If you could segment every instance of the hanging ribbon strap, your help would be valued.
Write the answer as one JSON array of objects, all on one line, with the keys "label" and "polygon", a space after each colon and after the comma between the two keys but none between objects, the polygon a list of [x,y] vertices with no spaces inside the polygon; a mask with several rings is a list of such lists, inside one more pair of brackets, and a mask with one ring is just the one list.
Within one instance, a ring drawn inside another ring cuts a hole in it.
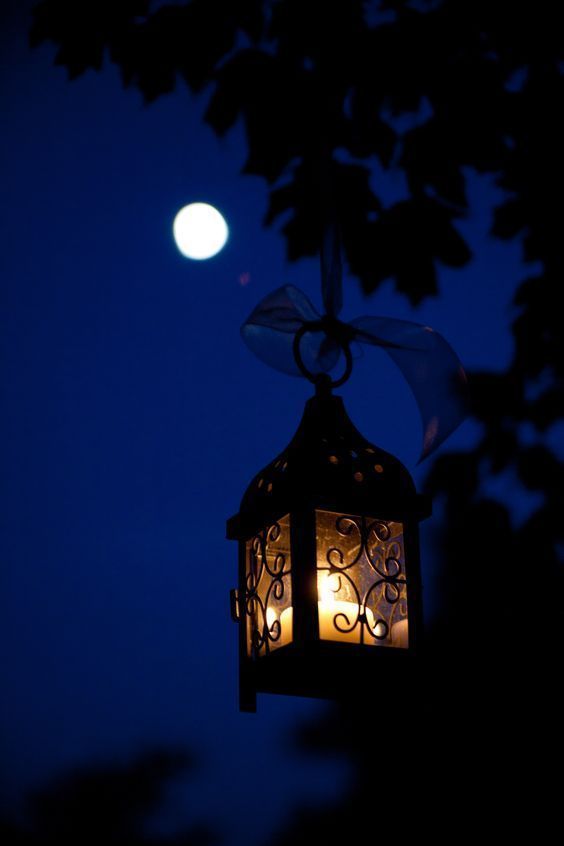
[{"label": "hanging ribbon strap", "polygon": [[456,353],[441,335],[429,327],[407,321],[383,317],[363,316],[346,323],[338,319],[342,304],[341,260],[337,233],[333,226],[326,230],[321,254],[322,294],[326,315],[320,315],[303,292],[292,286],[284,286],[271,293],[259,303],[241,329],[243,339],[256,356],[270,366],[289,375],[304,376],[313,381],[336,366],[341,355],[345,356],[345,374],[332,383],[333,387],[341,384],[348,378],[352,364],[350,346],[353,341],[383,348],[399,368],[410,387],[419,408],[423,425],[423,446],[419,462],[435,451],[466,417],[466,376]]}]

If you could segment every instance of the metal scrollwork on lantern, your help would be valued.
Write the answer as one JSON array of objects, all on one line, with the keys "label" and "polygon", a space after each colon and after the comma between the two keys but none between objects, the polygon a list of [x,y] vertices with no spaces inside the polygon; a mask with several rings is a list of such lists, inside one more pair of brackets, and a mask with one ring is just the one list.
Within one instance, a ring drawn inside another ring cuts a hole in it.
[{"label": "metal scrollwork on lantern", "polygon": [[319,633],[320,639],[374,645],[385,645],[408,648],[408,623],[407,590],[402,524],[358,515],[344,515],[318,510],[316,514],[317,542],[317,572]]},{"label": "metal scrollwork on lantern", "polygon": [[291,640],[291,624],[282,631],[281,618],[292,606],[290,535],[289,515],[285,515],[277,521],[259,531],[246,542],[246,567],[244,597],[247,626],[247,655],[257,657],[267,654]]}]

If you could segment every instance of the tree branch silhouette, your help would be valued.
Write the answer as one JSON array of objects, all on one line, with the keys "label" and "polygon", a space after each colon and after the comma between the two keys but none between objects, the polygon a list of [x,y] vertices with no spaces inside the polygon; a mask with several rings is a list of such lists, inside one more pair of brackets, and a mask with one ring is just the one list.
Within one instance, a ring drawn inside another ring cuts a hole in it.
[{"label": "tree branch silhouette", "polygon": [[[265,220],[270,225],[289,211],[283,230],[291,260],[318,252],[320,212],[310,213],[320,194],[312,185],[327,177],[319,168],[321,144],[333,154],[343,151],[352,161],[337,168],[337,205],[342,217],[344,250],[351,270],[368,294],[389,277],[414,304],[437,292],[437,266],[461,267],[470,260],[470,251],[455,223],[468,212],[466,186],[469,173],[492,174],[508,196],[496,211],[492,235],[503,238],[522,235],[526,260],[548,259],[560,205],[562,131],[556,109],[545,106],[561,102],[563,47],[558,37],[558,8],[545,0],[534,5],[468,0],[432,2],[337,0],[332,4],[294,0],[199,0],[152,9],[149,0],[130,0],[117,4],[107,0],[77,4],[69,0],[45,0],[37,5],[29,39],[34,46],[50,40],[57,45],[56,63],[66,67],[71,80],[109,60],[119,67],[124,85],[137,87],[147,103],[174,90],[180,79],[194,92],[210,91],[206,122],[221,136],[242,119],[249,149],[243,172],[263,177],[270,186],[270,203]],[[405,174],[407,197],[387,207],[370,181],[370,161],[375,158],[382,168]],[[407,130],[400,128],[400,118],[415,118],[425,108],[427,116]],[[372,8],[379,12],[375,23],[369,21]]]}]

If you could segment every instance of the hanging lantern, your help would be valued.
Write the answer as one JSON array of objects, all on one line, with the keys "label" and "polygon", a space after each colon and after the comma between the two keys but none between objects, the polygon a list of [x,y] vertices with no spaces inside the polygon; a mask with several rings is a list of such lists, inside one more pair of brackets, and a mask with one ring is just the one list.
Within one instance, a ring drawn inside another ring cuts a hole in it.
[{"label": "hanging lantern", "polygon": [[[316,395],[307,402],[301,424],[287,448],[252,480],[241,502],[240,511],[227,522],[227,538],[239,541],[239,584],[231,593],[232,615],[239,625],[240,708],[255,711],[257,691],[329,698],[349,697],[377,669],[405,668],[419,650],[422,625],[418,522],[430,514],[430,500],[417,493],[411,476],[398,459],[366,440],[350,421],[340,397],[334,396],[331,390],[346,381],[353,367],[350,345],[353,340],[382,347],[398,365],[415,394],[424,422],[423,458],[441,443],[463,418],[460,389],[466,381],[460,363],[447,342],[430,328],[389,318],[364,317],[346,324],[336,318],[341,306],[340,259],[335,237],[327,238],[322,255],[322,289],[326,314],[320,317],[303,293],[289,286],[277,290],[258,305],[243,328],[243,338],[258,356],[281,371],[305,376],[316,385]],[[342,378],[332,382],[327,373],[343,354],[346,366]]]},{"label": "hanging lantern", "polygon": [[378,661],[407,661],[417,650],[421,627],[421,590],[417,523],[431,512],[427,498],[417,494],[408,470],[395,458],[367,441],[352,424],[340,398],[321,390],[307,403],[301,424],[287,448],[252,481],[243,498],[239,513],[228,522],[227,536],[239,542],[239,586],[232,594],[232,608],[239,625],[240,674],[240,709],[255,710],[257,691],[332,698],[347,694]]}]

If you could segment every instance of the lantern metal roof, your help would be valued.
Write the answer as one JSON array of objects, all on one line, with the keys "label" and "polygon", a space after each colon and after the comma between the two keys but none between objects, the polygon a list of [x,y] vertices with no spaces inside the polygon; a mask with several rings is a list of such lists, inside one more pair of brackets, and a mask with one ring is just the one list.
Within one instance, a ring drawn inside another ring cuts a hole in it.
[{"label": "lantern metal roof", "polygon": [[384,518],[399,519],[409,516],[421,519],[430,513],[430,502],[427,497],[417,494],[411,475],[398,459],[363,437],[349,418],[341,398],[321,389],[307,402],[301,422],[289,445],[270,463],[253,478],[242,499],[239,514],[228,521],[228,538],[248,537],[261,526],[296,508],[309,506],[334,508],[351,513],[366,513],[367,508]]}]

